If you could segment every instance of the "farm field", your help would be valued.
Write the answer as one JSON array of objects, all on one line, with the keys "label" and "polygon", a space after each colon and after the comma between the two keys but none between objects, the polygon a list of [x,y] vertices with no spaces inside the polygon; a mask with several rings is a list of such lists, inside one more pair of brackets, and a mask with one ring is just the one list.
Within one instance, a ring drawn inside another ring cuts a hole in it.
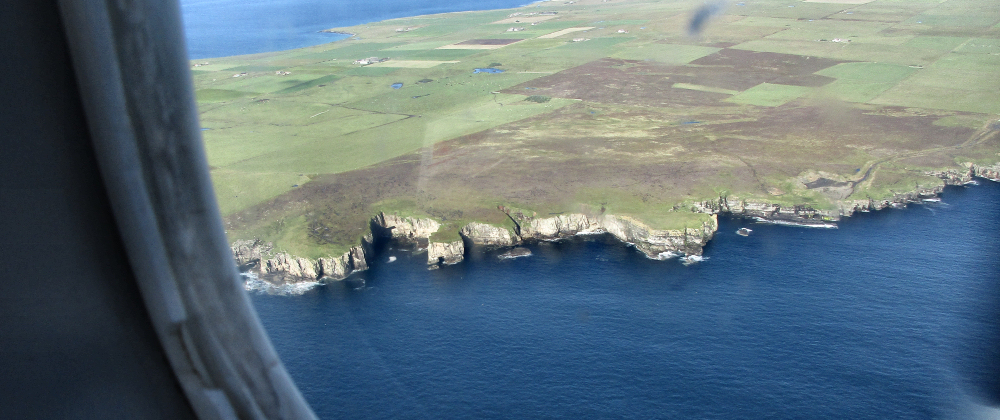
[{"label": "farm field", "polygon": [[436,240],[454,240],[465,222],[510,223],[497,205],[531,210],[540,215],[598,211],[631,216],[661,230],[695,225],[708,216],[690,213],[691,204],[724,196],[762,202],[837,210],[856,200],[880,199],[942,183],[932,172],[1000,162],[1000,11],[992,0],[901,1],[891,0],[767,0],[736,2],[709,20],[698,35],[689,34],[689,23],[699,1],[581,0],[574,2],[543,2],[515,9],[412,17],[331,30],[354,34],[350,39],[303,49],[193,61],[192,68],[207,155],[230,239],[262,238],[291,253],[308,257],[340,255],[367,231],[369,217],[380,211],[434,218],[445,225]]}]

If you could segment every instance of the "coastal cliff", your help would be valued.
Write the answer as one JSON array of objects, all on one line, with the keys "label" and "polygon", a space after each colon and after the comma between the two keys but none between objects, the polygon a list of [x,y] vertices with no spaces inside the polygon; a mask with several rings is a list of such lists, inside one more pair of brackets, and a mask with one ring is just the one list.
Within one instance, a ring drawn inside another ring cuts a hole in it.
[{"label": "coastal cliff", "polygon": [[441,264],[451,265],[463,261],[465,249],[463,241],[455,241],[450,243],[434,242],[429,242],[427,250],[427,257],[428,265]]},{"label": "coastal cliff", "polygon": [[996,163],[992,165],[978,165],[971,163],[966,163],[962,166],[968,167],[968,171],[951,170],[928,173],[942,179],[946,185],[962,185],[973,181],[974,176],[1000,182],[1000,163]]},{"label": "coastal cliff", "polygon": [[508,229],[481,223],[472,222],[460,229],[460,235],[467,241],[474,245],[492,248],[510,247],[520,243],[520,239]]},{"label": "coastal cliff", "polygon": [[561,214],[550,217],[539,217],[519,210],[498,206],[514,224],[514,229],[475,222],[469,223],[460,229],[461,241],[433,242],[429,240],[442,226],[440,222],[427,218],[404,217],[381,212],[371,218],[371,232],[362,241],[341,256],[310,259],[274,251],[273,245],[256,239],[235,241],[231,246],[234,258],[241,271],[254,273],[258,278],[274,285],[344,279],[351,274],[368,268],[376,238],[414,245],[420,250],[426,248],[428,265],[432,268],[459,263],[465,259],[466,245],[494,249],[511,248],[527,242],[555,240],[581,234],[608,233],[621,241],[632,245],[648,257],[663,260],[679,255],[691,261],[702,255],[703,248],[713,237],[718,227],[718,213],[754,218],[766,222],[813,226],[834,227],[840,219],[858,212],[867,212],[935,199],[946,186],[968,184],[977,176],[1000,182],[1000,163],[988,166],[969,164],[967,171],[953,170],[930,173],[942,179],[942,185],[896,194],[887,199],[846,200],[838,201],[836,209],[816,209],[806,205],[789,206],[725,196],[692,204],[691,212],[710,214],[711,218],[697,226],[668,230],[654,229],[641,221],[629,216],[605,214],[594,216],[581,213]]},{"label": "coastal cliff", "polygon": [[379,212],[371,221],[371,227],[373,235],[405,244],[415,245],[418,249],[426,247],[428,254],[428,265],[453,264],[460,262],[464,259],[464,244],[461,240],[449,243],[439,242],[431,242],[430,237],[440,229],[441,224],[433,219],[425,218],[403,217],[383,212]]},{"label": "coastal cliff", "polygon": [[418,244],[422,243],[425,244],[429,237],[440,229],[441,224],[433,219],[427,219],[408,217],[402,217],[392,214],[388,214],[381,212],[373,217],[371,222],[373,234],[383,238],[389,238],[400,241]]},{"label": "coastal cliff", "polygon": [[585,214],[569,214],[546,218],[525,217],[522,213],[514,217],[519,219],[520,237],[525,239],[548,240],[571,236],[582,233],[596,232],[600,228],[599,224],[590,220]]},{"label": "coastal cliff", "polygon": [[602,229],[624,242],[632,244],[650,258],[659,259],[666,259],[681,254],[687,257],[702,256],[702,248],[714,235],[718,227],[718,219],[714,213],[710,219],[697,228],[688,228],[676,230],[656,230],[630,217],[609,215],[603,216],[599,223]]},{"label": "coastal cliff", "polygon": [[857,212],[870,212],[888,208],[901,207],[911,203],[918,203],[934,199],[940,195],[946,186],[968,184],[974,182],[975,177],[983,178],[1000,182],[1000,163],[992,165],[978,165],[966,163],[967,170],[950,170],[926,173],[941,178],[943,184],[931,187],[917,188],[912,191],[896,193],[891,198],[837,201],[837,209],[816,209],[806,205],[785,206],[785,205],[722,196],[717,199],[695,203],[692,207],[693,211],[711,214],[727,213],[773,223],[783,223],[807,226],[816,226],[831,227],[844,217],[848,217]]},{"label": "coastal cliff", "polygon": [[355,272],[368,269],[368,256],[372,241],[371,234],[362,240],[362,245],[355,246],[341,256],[320,258],[315,260],[291,255],[284,252],[273,252],[273,245],[257,239],[249,240],[238,240],[232,244],[231,249],[239,269],[256,275],[258,279],[273,284],[284,284],[308,282],[314,282],[322,280],[341,280]]}]

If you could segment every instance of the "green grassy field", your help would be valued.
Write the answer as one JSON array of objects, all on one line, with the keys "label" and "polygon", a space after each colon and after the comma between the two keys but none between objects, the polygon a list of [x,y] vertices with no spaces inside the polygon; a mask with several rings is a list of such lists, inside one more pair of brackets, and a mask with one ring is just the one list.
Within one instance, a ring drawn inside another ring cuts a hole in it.
[{"label": "green grassy field", "polygon": [[[834,208],[845,200],[887,197],[940,181],[925,173],[967,162],[1000,162],[1000,139],[990,129],[1000,114],[1000,10],[989,0],[904,1],[876,0],[862,4],[768,0],[732,4],[696,38],[686,34],[694,3],[684,1],[581,0],[574,3],[546,2],[515,9],[412,17],[334,29],[357,37],[296,50],[194,61],[192,67],[205,144],[221,210],[232,239],[256,236],[275,241],[279,249],[310,257],[340,253],[356,243],[377,210],[438,219],[444,226],[434,240],[458,240],[457,229],[473,220],[505,226],[506,218],[495,209],[501,204],[548,214],[604,208],[610,213],[632,216],[657,228],[676,229],[699,224],[708,216],[689,212],[690,203],[725,195],[781,204]],[[859,182],[848,191],[811,189],[805,184],[820,177]],[[495,44],[493,49],[440,48],[465,42]],[[369,56],[390,59],[372,66],[354,63]],[[593,28],[540,39],[565,28]],[[473,73],[486,66],[501,69],[502,73]],[[556,13],[532,24],[538,13]],[[526,101],[533,94],[549,101]]]}]

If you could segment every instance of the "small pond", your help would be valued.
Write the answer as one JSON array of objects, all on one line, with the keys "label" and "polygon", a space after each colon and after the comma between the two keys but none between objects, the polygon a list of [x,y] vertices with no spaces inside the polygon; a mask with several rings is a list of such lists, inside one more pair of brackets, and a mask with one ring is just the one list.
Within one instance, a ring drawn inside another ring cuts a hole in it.
[{"label": "small pond", "polygon": [[403,83],[399,82],[393,84],[390,86],[394,89],[400,89],[403,85]]},{"label": "small pond", "polygon": [[500,73],[504,72],[504,70],[493,68],[476,68],[475,70],[474,68],[474,73]]}]

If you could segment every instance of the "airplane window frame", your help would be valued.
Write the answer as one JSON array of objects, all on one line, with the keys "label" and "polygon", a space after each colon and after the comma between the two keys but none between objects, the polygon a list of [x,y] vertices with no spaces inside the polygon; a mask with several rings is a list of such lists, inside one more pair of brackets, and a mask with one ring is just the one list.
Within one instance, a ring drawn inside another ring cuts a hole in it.
[{"label": "airplane window frame", "polygon": [[203,419],[253,418],[257,419],[316,418],[282,364],[246,294],[228,246],[213,191],[200,133],[178,2],[137,0],[102,1],[59,0],[58,4],[87,121],[104,184],[145,305],[175,375],[197,416]]}]

